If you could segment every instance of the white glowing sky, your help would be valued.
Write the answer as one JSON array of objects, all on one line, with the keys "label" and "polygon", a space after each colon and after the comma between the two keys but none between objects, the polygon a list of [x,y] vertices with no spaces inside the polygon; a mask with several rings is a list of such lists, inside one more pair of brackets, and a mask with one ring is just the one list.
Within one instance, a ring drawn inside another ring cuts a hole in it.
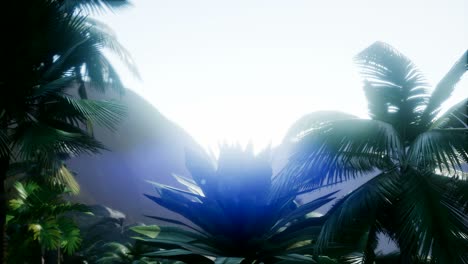
[{"label": "white glowing sky", "polygon": [[[222,141],[246,143],[250,139],[259,150],[270,142],[278,144],[289,126],[304,114],[318,110],[340,110],[366,117],[366,103],[357,72],[352,62],[353,56],[376,40],[384,41],[394,46],[413,60],[426,75],[431,84],[435,84],[468,47],[468,0],[395,0],[391,1],[369,0],[337,1],[281,0],[134,0],[131,8],[100,17],[116,31],[119,39],[133,55],[141,73],[142,81],[135,80],[123,67],[118,67],[126,86],[142,95],[166,116],[181,126],[205,147],[215,147]],[[466,77],[459,85],[454,97],[458,100],[468,95],[468,82]]]}]

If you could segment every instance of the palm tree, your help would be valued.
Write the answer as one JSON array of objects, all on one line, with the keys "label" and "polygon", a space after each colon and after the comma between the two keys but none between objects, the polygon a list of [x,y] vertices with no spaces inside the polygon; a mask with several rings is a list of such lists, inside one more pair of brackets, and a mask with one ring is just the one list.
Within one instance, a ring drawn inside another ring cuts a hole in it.
[{"label": "palm tree", "polygon": [[439,263],[468,263],[468,186],[466,170],[468,159],[468,101],[466,97],[443,114],[440,106],[448,98],[467,69],[467,51],[431,92],[423,76],[410,60],[388,44],[376,42],[357,55],[355,59],[365,79],[364,87],[371,119],[361,119],[340,113],[325,113],[313,114],[296,124],[292,134],[298,135],[290,163],[282,172],[279,181],[291,180],[309,187],[344,182],[373,172],[376,176],[343,198],[327,213],[328,218],[320,237],[317,249],[336,239],[336,235],[350,229],[362,231],[360,237],[366,241],[362,249],[364,263],[374,263],[377,233],[385,233],[397,243],[400,253],[400,262],[411,263],[417,259]]},{"label": "palm tree", "polygon": [[[5,195],[5,182],[11,162],[34,161],[51,175],[56,175],[65,170],[60,161],[67,156],[85,153],[95,153],[104,147],[92,137],[89,129],[94,122],[112,129],[123,115],[124,109],[115,102],[87,100],[85,83],[101,91],[111,88],[123,92],[123,87],[117,74],[103,53],[103,48],[109,49],[119,56],[133,70],[134,65],[127,51],[122,48],[111,31],[103,24],[89,18],[86,10],[99,10],[114,9],[128,4],[127,0],[95,0],[91,1],[53,0],[33,0],[26,4],[16,1],[9,1],[2,7],[2,11],[15,15],[15,20],[9,20],[12,15],[2,14],[1,19],[3,41],[0,42],[2,53],[2,60],[0,72],[0,86],[2,93],[0,100],[0,226],[5,227],[6,200]],[[69,87],[77,87],[80,100],[69,94]],[[4,241],[3,232],[1,232],[0,241]],[[0,260],[5,260],[1,251]]]},{"label": "palm tree", "polygon": [[[216,167],[205,155],[187,151],[186,164],[194,179],[174,175],[178,182],[185,186],[186,190],[153,182],[158,196],[145,195],[154,202],[186,218],[190,223],[156,216],[148,217],[177,226],[138,226],[131,229],[144,235],[140,240],[151,245],[164,249],[155,251],[144,255],[153,257],[170,258],[190,263],[309,263],[314,262],[312,256],[303,255],[311,251],[325,219],[313,212],[333,200],[334,192],[317,198],[299,205],[294,201],[299,193],[287,193],[277,196],[272,191],[276,189],[272,184],[272,171],[267,152],[255,156],[250,149],[243,150],[239,147],[222,147]],[[324,253],[335,256],[345,252],[350,252],[353,244],[332,244]],[[336,263],[323,256],[318,256],[316,260],[320,263]],[[313,191],[304,189],[304,193]],[[208,259],[208,255],[216,260]]]}]

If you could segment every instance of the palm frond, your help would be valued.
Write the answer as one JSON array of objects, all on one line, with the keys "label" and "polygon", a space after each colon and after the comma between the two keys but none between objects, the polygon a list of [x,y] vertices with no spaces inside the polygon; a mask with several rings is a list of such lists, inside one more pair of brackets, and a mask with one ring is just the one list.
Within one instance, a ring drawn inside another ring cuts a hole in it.
[{"label": "palm frond", "polygon": [[61,217],[57,219],[57,224],[59,227],[61,231],[61,247],[63,247],[66,253],[69,255],[73,254],[79,247],[82,241],[82,239],[80,235],[80,230],[74,222],[70,219],[63,217]]},{"label": "palm frond", "polygon": [[57,97],[55,102],[49,104],[45,116],[52,119],[64,120],[69,121],[72,123],[77,122],[81,122],[81,124],[86,124],[86,122],[94,123],[102,126],[112,131],[116,131],[116,127],[122,120],[126,113],[126,107],[114,101],[82,99],[78,99],[66,96],[61,97]]},{"label": "palm frond", "polygon": [[28,99],[32,101],[33,100],[52,95],[55,95],[62,92],[65,88],[70,87],[71,83],[75,80],[75,77],[69,76],[63,76],[57,79],[38,86],[34,89],[32,96]]},{"label": "palm frond", "polygon": [[438,114],[440,110],[441,104],[447,100],[451,95],[457,84],[468,69],[468,50],[463,53],[463,55],[455,63],[449,71],[436,86],[429,100],[422,116],[423,122],[429,124]]},{"label": "palm frond", "polygon": [[[391,205],[391,201],[399,194],[399,187],[396,171],[389,172],[384,172],[376,176],[337,202],[325,216],[326,220],[317,242],[317,250],[320,252],[327,247],[330,242],[334,241],[343,242],[356,241],[356,237],[360,237],[369,231],[369,226],[374,226],[378,217],[383,217],[379,214],[378,210],[386,206]],[[365,243],[367,244],[367,238]]]},{"label": "palm frond", "polygon": [[127,0],[65,0],[61,2],[62,7],[65,12],[76,12],[80,10],[83,10],[90,13],[101,13],[105,11],[113,11],[121,8],[128,7],[131,3]]},{"label": "palm frond", "polygon": [[77,195],[80,191],[80,186],[78,182],[76,181],[75,177],[68,169],[68,168],[63,165],[62,165],[58,171],[56,173],[53,178],[56,178],[60,184],[62,184],[68,188],[71,192],[72,193]]},{"label": "palm frond", "polygon": [[86,22],[91,25],[89,31],[91,38],[97,39],[97,42],[102,43],[102,47],[108,49],[119,58],[122,63],[126,66],[135,77],[141,78],[135,62],[132,57],[128,50],[118,41],[115,32],[106,24],[96,19],[88,18]]},{"label": "palm frond", "polygon": [[403,151],[398,135],[391,125],[380,121],[357,119],[353,120],[341,120],[332,122],[305,135],[298,141],[293,154],[281,175],[276,178],[283,183],[291,181],[294,186],[304,186],[308,185],[319,186],[342,182],[367,173],[371,173],[378,169],[392,167],[400,161]]},{"label": "palm frond", "polygon": [[11,152],[10,143],[10,139],[7,134],[5,130],[1,129],[0,130],[0,158],[9,157]]},{"label": "palm frond", "polygon": [[439,128],[468,128],[468,99],[464,99],[453,106],[444,113],[439,117],[434,120],[430,128],[430,129]]},{"label": "palm frond", "polygon": [[67,153],[73,155],[97,153],[105,147],[100,143],[80,129],[66,123],[57,123],[51,126],[41,123],[25,123],[16,128],[13,137],[15,146],[19,148],[19,158],[23,160],[34,160],[39,161],[41,165],[48,167],[56,161],[60,154]]},{"label": "palm frond", "polygon": [[447,129],[433,129],[418,136],[411,146],[408,154],[409,162],[417,168],[438,167],[440,171],[446,170],[451,174],[463,169],[461,164],[468,162],[468,128],[454,129],[449,128]]},{"label": "palm frond", "polygon": [[331,121],[350,119],[356,119],[356,116],[341,112],[337,111],[318,111],[306,115],[302,117],[298,120],[290,127],[283,140],[283,142],[290,140],[292,140],[305,134],[310,130],[320,127],[327,123]]},{"label": "palm frond", "polygon": [[468,255],[461,252],[468,252],[468,245],[465,240],[468,236],[468,218],[466,214],[462,212],[460,208],[456,208],[452,206],[453,202],[446,193],[446,189],[442,186],[435,184],[438,176],[428,171],[422,172],[411,170],[406,173],[401,197],[397,208],[400,215],[399,223],[394,223],[399,227],[397,239],[403,257],[407,257],[418,255],[424,260],[434,259],[439,263],[468,263]]},{"label": "palm frond", "polygon": [[393,124],[398,128],[398,124],[405,126],[418,121],[427,102],[428,98],[428,85],[424,77],[413,63],[408,58],[391,46],[382,42],[375,42],[356,56],[355,61],[361,69],[361,73],[365,80],[365,91],[369,104],[369,113],[372,118]]}]

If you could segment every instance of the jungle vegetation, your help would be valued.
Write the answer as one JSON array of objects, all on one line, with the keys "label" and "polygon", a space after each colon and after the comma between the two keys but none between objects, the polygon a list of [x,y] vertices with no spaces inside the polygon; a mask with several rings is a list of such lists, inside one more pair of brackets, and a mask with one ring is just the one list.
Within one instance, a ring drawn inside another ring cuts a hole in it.
[{"label": "jungle vegetation", "polygon": [[[153,182],[155,193],[144,194],[148,199],[184,217],[186,222],[151,214],[147,217],[160,221],[161,225],[135,226],[133,240],[127,244],[112,242],[86,249],[80,247],[83,243],[80,231],[68,214],[72,211],[88,212],[87,206],[66,201],[66,195],[79,193],[79,187],[64,163],[68,158],[86,153],[95,154],[107,148],[93,137],[93,125],[100,125],[113,131],[125,115],[125,108],[117,102],[89,99],[87,89],[125,91],[119,77],[103,51],[112,51],[138,77],[138,72],[129,54],[106,25],[90,17],[90,13],[117,10],[130,4],[125,0],[33,0],[28,2],[8,1],[2,9],[1,23],[5,40],[0,42],[3,57],[0,75],[0,187],[1,263],[84,263],[86,259],[101,263],[283,263],[468,263],[468,97],[443,112],[441,106],[449,97],[468,68],[468,53],[464,54],[432,90],[422,74],[410,59],[388,44],[378,41],[356,55],[355,62],[361,71],[370,119],[361,119],[342,112],[320,112],[307,115],[292,126],[285,142],[293,146],[289,161],[276,176],[272,173],[269,150],[255,156],[250,148],[243,149],[238,146],[224,146],[217,161],[203,152],[187,150],[185,159],[192,178],[173,175],[184,189]],[[325,187],[335,186],[371,174],[371,179],[344,197],[338,197],[337,190],[316,194]],[[377,252],[378,235],[384,235],[398,245],[395,253],[384,255]],[[90,253],[78,259],[64,258],[78,251]],[[314,197],[299,204],[297,197],[310,193]],[[18,15],[13,24],[6,13]],[[332,209],[320,211],[326,204]]]}]

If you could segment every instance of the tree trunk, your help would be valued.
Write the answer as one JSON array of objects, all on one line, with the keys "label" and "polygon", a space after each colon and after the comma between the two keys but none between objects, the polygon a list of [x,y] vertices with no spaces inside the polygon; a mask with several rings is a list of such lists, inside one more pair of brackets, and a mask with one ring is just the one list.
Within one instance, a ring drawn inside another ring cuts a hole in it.
[{"label": "tree trunk", "polygon": [[0,241],[2,245],[0,256],[0,263],[6,264],[7,241],[6,230],[6,218],[7,204],[6,197],[5,182],[9,165],[9,157],[2,157],[0,160],[0,225],[1,229],[0,236]]}]

